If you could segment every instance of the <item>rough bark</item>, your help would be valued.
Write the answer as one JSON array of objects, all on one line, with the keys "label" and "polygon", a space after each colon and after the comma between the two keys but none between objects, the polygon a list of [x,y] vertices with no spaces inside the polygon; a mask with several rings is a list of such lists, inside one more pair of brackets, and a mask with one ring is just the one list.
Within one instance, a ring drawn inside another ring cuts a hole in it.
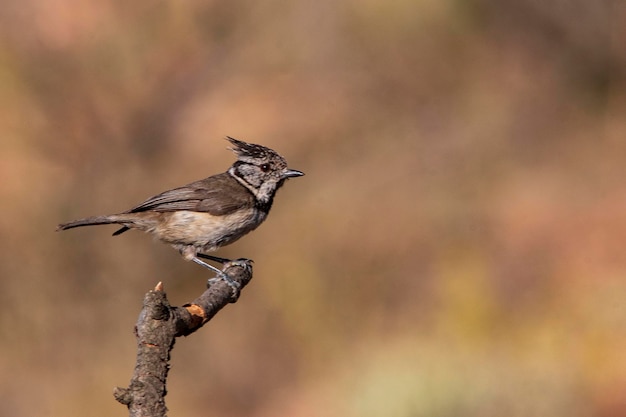
[{"label": "rough bark", "polygon": [[[213,279],[208,282],[206,291],[193,301],[180,307],[170,306],[161,283],[145,295],[142,309],[135,328],[138,349],[134,372],[128,388],[115,388],[114,396],[118,402],[127,405],[130,417],[165,417],[167,410],[164,399],[166,392],[166,383],[169,367],[170,353],[174,346],[176,337],[189,335],[199,329],[227,304],[237,302],[238,296],[224,280]],[[243,259],[225,263],[223,271],[227,275],[243,289],[252,278],[252,261]]]}]

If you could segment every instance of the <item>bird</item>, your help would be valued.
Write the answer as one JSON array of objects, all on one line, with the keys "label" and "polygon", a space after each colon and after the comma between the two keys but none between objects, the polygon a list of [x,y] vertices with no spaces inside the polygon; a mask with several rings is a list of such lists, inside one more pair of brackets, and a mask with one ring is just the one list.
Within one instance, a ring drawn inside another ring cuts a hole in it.
[{"label": "bird", "polygon": [[121,213],[89,217],[59,224],[56,231],[86,226],[115,224],[123,226],[112,234],[117,236],[131,229],[136,229],[151,234],[159,240],[177,249],[185,260],[194,262],[214,272],[231,286],[235,292],[239,286],[222,271],[199,258],[203,258],[223,263],[229,260],[207,254],[234,242],[255,229],[266,219],[272,206],[276,192],[288,179],[303,176],[303,172],[289,168],[285,159],[275,151],[267,147],[246,142],[227,136],[237,159],[227,171],[160,193]]}]

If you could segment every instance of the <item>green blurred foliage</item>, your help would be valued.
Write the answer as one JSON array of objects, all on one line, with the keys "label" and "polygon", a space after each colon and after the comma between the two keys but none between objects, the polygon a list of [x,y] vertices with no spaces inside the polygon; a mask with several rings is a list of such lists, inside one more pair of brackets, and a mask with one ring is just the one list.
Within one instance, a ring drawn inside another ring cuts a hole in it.
[{"label": "green blurred foliage", "polygon": [[176,343],[167,399],[172,415],[257,416],[611,416],[626,415],[626,257],[626,117],[625,7],[619,2],[509,0],[254,2],[249,1],[93,2],[6,0],[0,6],[0,236],[0,416],[105,416],[126,414],[110,393],[130,379],[135,353],[132,330],[144,293],[162,280],[173,304],[186,303],[203,289],[205,273],[170,249],[136,232],[112,239],[106,227],[54,233],[55,224],[83,216],[121,211],[160,191],[225,170],[234,160],[221,137],[229,135],[273,147],[308,175],[281,188],[270,219],[259,230],[218,254],[255,259],[255,277],[237,304],[223,311],[201,331]]}]

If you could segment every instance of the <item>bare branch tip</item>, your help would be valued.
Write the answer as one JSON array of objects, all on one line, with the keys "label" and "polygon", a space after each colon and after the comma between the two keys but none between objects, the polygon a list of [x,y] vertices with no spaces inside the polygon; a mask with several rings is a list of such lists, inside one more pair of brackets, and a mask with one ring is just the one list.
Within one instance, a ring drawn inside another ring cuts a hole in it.
[{"label": "bare branch tip", "polygon": [[127,405],[131,404],[132,398],[132,397],[128,389],[122,388],[117,386],[114,390],[113,394],[115,399],[122,404]]}]

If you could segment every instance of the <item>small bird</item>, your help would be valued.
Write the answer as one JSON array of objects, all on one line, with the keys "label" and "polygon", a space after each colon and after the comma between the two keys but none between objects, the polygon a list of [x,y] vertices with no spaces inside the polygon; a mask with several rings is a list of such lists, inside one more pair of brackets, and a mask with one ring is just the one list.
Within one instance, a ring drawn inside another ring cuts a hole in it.
[{"label": "small bird", "polygon": [[185,260],[194,262],[215,272],[237,291],[235,283],[219,269],[199,259],[200,257],[224,263],[228,260],[207,255],[221,247],[232,243],[258,227],[266,218],[272,206],[275,194],[288,178],[303,176],[303,172],[288,168],[286,160],[273,149],[227,137],[233,146],[231,150],[237,155],[237,161],[225,172],[161,193],[122,213],[89,217],[58,225],[57,231],[85,226],[109,224],[123,225],[113,235],[118,235],[134,228],[152,234],[158,239],[178,249]]}]

